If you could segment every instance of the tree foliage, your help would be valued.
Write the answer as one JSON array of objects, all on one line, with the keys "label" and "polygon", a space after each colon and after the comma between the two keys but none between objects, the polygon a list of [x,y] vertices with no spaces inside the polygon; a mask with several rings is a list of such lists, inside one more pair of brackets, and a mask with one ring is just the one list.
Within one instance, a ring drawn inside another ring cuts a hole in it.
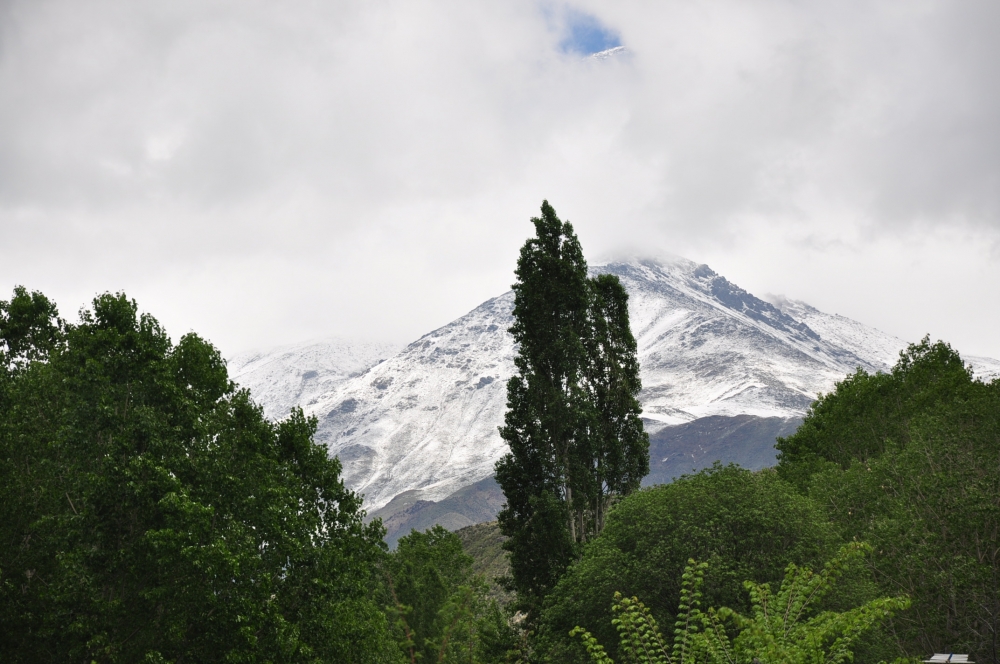
[{"label": "tree foliage", "polygon": [[406,662],[505,662],[508,652],[517,649],[516,634],[505,611],[494,601],[487,598],[487,583],[472,573],[473,559],[464,552],[459,537],[439,525],[424,532],[413,531],[399,540],[397,548],[386,560],[384,597],[400,652]]},{"label": "tree foliage", "polygon": [[815,405],[799,432],[778,444],[782,451],[779,472],[795,480],[823,506],[844,537],[861,539],[873,545],[866,561],[883,593],[905,593],[913,599],[912,608],[893,619],[892,632],[897,650],[908,653],[969,652],[977,662],[1000,662],[1000,431],[1000,384],[974,381],[957,353],[944,343],[931,344],[927,339],[908,348],[890,374],[855,373]]},{"label": "tree foliage", "polygon": [[636,396],[641,388],[636,342],[630,330],[627,293],[617,277],[605,274],[589,279],[590,299],[584,345],[587,351],[582,383],[585,394],[585,417],[576,445],[578,452],[571,461],[570,477],[580,477],[580,486],[574,495],[577,501],[572,507],[577,516],[575,532],[581,542],[602,532],[611,502],[638,489],[642,480],[649,471],[649,442],[639,415],[642,411]]},{"label": "tree foliage", "polygon": [[[852,647],[861,635],[910,604],[906,597],[878,598],[844,612],[816,611],[818,603],[835,587],[836,581],[853,558],[859,556],[865,545],[854,544],[844,547],[817,575],[809,568],[789,564],[778,592],[773,594],[769,585],[747,581],[743,584],[751,597],[751,612],[747,616],[726,607],[701,610],[703,576],[709,565],[689,560],[682,577],[682,588],[672,644],[668,644],[650,610],[635,597],[629,599],[616,592],[613,607],[615,617],[612,621],[619,633],[621,660],[637,664],[750,664],[758,662],[779,662],[791,664],[837,664],[853,661]],[[569,636],[579,636],[593,662],[597,664],[614,664],[594,635],[577,626]]]},{"label": "tree foliage", "polygon": [[267,421],[245,391],[235,391],[218,350],[192,333],[173,344],[158,322],[123,295],[101,294],[75,325],[59,321],[55,307],[43,295],[18,288],[11,301],[0,303],[0,333],[3,339],[0,376],[0,659],[10,662],[64,661],[125,662],[383,661],[387,656],[387,624],[373,597],[375,562],[383,555],[380,525],[363,526],[360,498],[340,482],[340,464],[311,440],[317,423],[297,411],[277,425]]},{"label": "tree foliage", "polygon": [[516,270],[514,323],[510,330],[519,347],[515,362],[518,372],[507,384],[508,408],[501,434],[511,451],[497,463],[496,475],[508,501],[498,517],[511,557],[511,574],[523,608],[534,618],[542,599],[575,556],[576,546],[601,532],[608,506],[614,498],[634,491],[648,470],[648,438],[642,428],[636,396],[640,388],[635,342],[628,325],[627,295],[616,277],[605,275],[590,280],[581,247],[570,223],[561,221],[547,201],[542,203],[542,216],[532,219],[537,234],[523,245]]},{"label": "tree foliage", "polygon": [[880,457],[890,446],[905,447],[910,437],[909,423],[915,416],[961,398],[973,383],[970,372],[958,354],[945,342],[932,343],[925,337],[920,343],[909,346],[889,373],[869,374],[860,368],[837,385],[834,392],[820,396],[811,406],[802,424],[793,436],[778,440],[779,474],[805,491],[812,474],[832,463],[845,469],[854,461],[864,462]]},{"label": "tree foliage", "polygon": [[[751,608],[739,584],[748,577],[765,582],[779,582],[788,563],[819,564],[835,552],[839,541],[821,509],[770,470],[756,472],[720,464],[669,484],[641,490],[620,501],[609,513],[608,524],[601,536],[586,546],[581,559],[571,567],[549,595],[538,626],[538,649],[555,661],[584,661],[578,642],[565,636],[576,625],[583,625],[610,649],[610,656],[619,657],[609,609],[615,592],[641,596],[660,624],[673,624],[682,594],[681,580],[688,558],[695,557],[710,563],[702,589],[708,602],[747,611]],[[854,573],[841,582],[850,599],[867,597],[863,584]]]}]

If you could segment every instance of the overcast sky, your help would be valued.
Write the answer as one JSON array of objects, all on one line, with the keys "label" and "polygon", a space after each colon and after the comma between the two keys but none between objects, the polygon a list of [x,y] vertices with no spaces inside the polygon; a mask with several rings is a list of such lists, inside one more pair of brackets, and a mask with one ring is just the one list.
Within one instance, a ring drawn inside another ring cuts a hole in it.
[{"label": "overcast sky", "polygon": [[[409,342],[509,288],[517,255],[543,197],[574,224],[591,263],[620,256],[677,254],[706,264],[755,295],[784,294],[914,341],[926,333],[951,342],[961,353],[1000,358],[1000,5],[994,0],[878,2],[714,2],[363,1],[0,1],[0,300],[18,283],[47,293],[69,319],[98,292],[124,290],[177,336],[193,329],[217,344],[225,354],[328,336]],[[599,61],[587,54],[620,44],[626,52]]]}]

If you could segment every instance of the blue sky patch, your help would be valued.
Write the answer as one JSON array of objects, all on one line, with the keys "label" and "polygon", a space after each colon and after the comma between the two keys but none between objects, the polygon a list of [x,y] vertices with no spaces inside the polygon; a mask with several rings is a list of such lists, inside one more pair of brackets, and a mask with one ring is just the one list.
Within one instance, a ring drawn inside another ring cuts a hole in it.
[{"label": "blue sky patch", "polygon": [[560,48],[563,52],[589,55],[622,45],[618,34],[602,24],[598,18],[592,15],[569,8],[564,15],[566,35],[560,43]]}]

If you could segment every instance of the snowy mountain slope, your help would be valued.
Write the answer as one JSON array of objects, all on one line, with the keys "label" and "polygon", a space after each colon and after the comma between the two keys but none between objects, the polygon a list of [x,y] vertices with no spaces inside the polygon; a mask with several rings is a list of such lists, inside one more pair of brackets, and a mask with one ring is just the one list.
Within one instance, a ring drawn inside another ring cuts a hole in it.
[{"label": "snowy mountain slope", "polygon": [[513,293],[508,293],[484,303],[465,316],[425,336],[403,349],[399,354],[351,380],[305,409],[319,418],[318,440],[328,445],[332,454],[339,455],[344,467],[344,477],[349,486],[366,494],[366,506],[370,509],[381,507],[399,493],[411,489],[424,490],[423,499],[440,499],[491,474],[494,463],[505,452],[496,428],[502,420],[505,407],[505,381],[513,372],[514,341],[506,331],[512,321]]},{"label": "snowy mountain slope", "polygon": [[963,356],[964,361],[969,365],[975,378],[984,382],[988,382],[1000,378],[1000,361],[991,358],[974,356]]},{"label": "snowy mountain slope", "polygon": [[[439,500],[492,474],[495,461],[507,451],[496,430],[504,418],[506,381],[513,373],[514,344],[507,331],[512,322],[513,294],[509,292],[484,303],[466,315],[410,344],[391,357],[393,347],[332,341],[286,347],[266,354],[245,354],[230,360],[231,375],[263,402],[268,417],[281,417],[296,403],[320,419],[316,438],[342,459],[347,485],[365,494],[367,509],[376,510],[407,490],[415,500]],[[860,366],[871,372],[890,368],[905,342],[842,316],[826,314],[802,302],[775,297],[769,303],[746,292],[705,266],[675,257],[668,260],[632,260],[593,267],[591,271],[618,274],[629,293],[632,328],[638,342],[643,388],[640,398],[650,432],[712,416],[801,417],[818,392],[829,392],[837,381]],[[987,379],[1000,375],[1000,361],[968,357],[977,376]]]},{"label": "snowy mountain slope", "polygon": [[[706,267],[683,259],[615,262],[592,270],[618,274],[629,293],[632,326],[637,339],[644,388],[640,396],[646,418],[668,426],[711,416],[801,417],[817,393],[830,391],[836,382],[860,366],[870,371],[889,369],[905,342],[840,316],[826,315],[804,304],[786,300],[773,305],[746,292]],[[418,491],[421,499],[438,500],[493,473],[493,464],[506,450],[497,432],[505,409],[505,382],[513,372],[514,344],[506,330],[511,325],[512,292],[486,302],[463,317],[407,346],[397,355],[317,398],[306,410],[320,419],[317,437],[343,460],[347,484],[365,494],[368,509],[377,509],[404,491]]]},{"label": "snowy mountain slope", "polygon": [[639,261],[609,264],[596,269],[618,275],[630,294],[630,313],[633,331],[637,339],[644,390],[640,396],[646,417],[667,424],[678,424],[707,416],[748,414],[763,417],[793,417],[803,413],[818,391],[826,389],[859,365],[870,371],[886,368],[886,364],[853,347],[828,342],[806,324],[735,286],[706,266],[679,259],[668,261]]},{"label": "snowy mountain slope", "polygon": [[265,416],[272,419],[284,417],[294,405],[305,406],[322,394],[328,393],[346,380],[362,372],[378,362],[393,356],[400,349],[397,345],[336,339],[327,339],[276,348],[266,352],[254,351],[240,354],[228,360],[229,375],[234,381],[250,390],[257,401],[263,405]]},{"label": "snowy mountain slope", "polygon": [[[906,343],[895,337],[837,314],[826,314],[805,303],[778,296],[771,296],[772,303],[783,312],[806,324],[826,340],[843,347],[853,348],[858,355],[875,367],[881,366],[886,369],[894,365],[899,358],[899,353],[906,347]],[[985,357],[962,355],[963,359],[971,368],[976,379],[988,382],[1000,377],[1000,361]]]},{"label": "snowy mountain slope", "polygon": [[840,315],[824,313],[805,303],[780,296],[770,296],[769,300],[782,312],[807,325],[825,340],[841,347],[853,349],[867,364],[866,369],[870,367],[888,368],[896,363],[900,350],[906,346],[900,339]]}]

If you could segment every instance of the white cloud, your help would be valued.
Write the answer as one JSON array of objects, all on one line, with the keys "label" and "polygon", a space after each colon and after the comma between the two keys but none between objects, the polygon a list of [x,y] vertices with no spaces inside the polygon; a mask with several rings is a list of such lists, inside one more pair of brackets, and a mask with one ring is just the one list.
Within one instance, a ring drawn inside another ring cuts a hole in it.
[{"label": "white cloud", "polygon": [[[194,327],[228,352],[329,334],[408,340],[463,313],[510,285],[516,254],[542,197],[573,221],[590,256],[667,251],[704,261],[753,292],[782,292],[914,339],[931,330],[968,353],[1000,355],[1000,342],[994,341],[1000,194],[1000,80],[991,72],[1000,57],[1000,11],[994,3],[691,3],[379,2],[177,2],[164,4],[36,0],[9,2],[0,12],[0,283],[45,289],[69,313],[98,291],[124,289],[178,334]],[[564,27],[550,16],[569,11],[595,17],[628,47],[628,56],[598,61],[563,52]]]}]

